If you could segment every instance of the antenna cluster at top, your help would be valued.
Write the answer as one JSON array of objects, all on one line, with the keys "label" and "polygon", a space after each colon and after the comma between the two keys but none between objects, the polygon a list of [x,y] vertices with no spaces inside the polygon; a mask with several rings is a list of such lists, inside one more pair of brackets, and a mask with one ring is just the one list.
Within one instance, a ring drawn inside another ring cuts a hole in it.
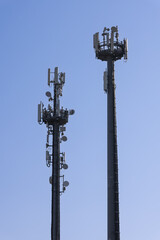
[{"label": "antenna cluster at top", "polygon": [[[58,67],[55,67],[55,71],[53,72],[52,73],[49,67],[48,70],[48,86],[51,86],[51,83],[59,84],[64,85],[65,81],[65,73],[58,73]],[[51,76],[53,75],[53,80],[51,80]]]},{"label": "antenna cluster at top", "polygon": [[110,59],[114,60],[115,61],[124,57],[125,60],[127,60],[128,56],[128,43],[127,39],[122,40],[124,41],[119,41],[118,27],[113,26],[111,29],[105,27],[102,34],[103,39],[102,42],[100,42],[99,37],[99,32],[95,33],[93,36],[93,46],[95,50],[96,56],[99,59],[103,61],[107,61]]}]

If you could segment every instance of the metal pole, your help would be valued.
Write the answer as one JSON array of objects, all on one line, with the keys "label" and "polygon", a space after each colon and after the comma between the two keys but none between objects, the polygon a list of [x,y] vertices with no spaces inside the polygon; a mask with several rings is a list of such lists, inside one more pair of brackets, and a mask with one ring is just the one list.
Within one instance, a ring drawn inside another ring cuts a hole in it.
[{"label": "metal pole", "polygon": [[107,144],[108,154],[107,158],[108,168],[108,240],[119,240],[120,238],[119,225],[119,203],[118,176],[118,165],[117,144],[117,134],[116,115],[116,111],[115,90],[114,68],[114,62],[111,57],[107,62],[108,70],[108,87],[107,106],[108,104],[107,111],[107,129],[108,135]]},{"label": "metal pole", "polygon": [[[52,143],[53,152],[52,150],[53,155],[52,174],[52,211],[51,218],[52,216],[51,225],[51,240],[59,240],[60,238],[60,140],[59,123],[57,122],[53,124],[53,145]],[[59,101],[58,94],[57,84],[55,84],[54,89],[54,107],[53,105],[54,111],[54,116],[57,117],[58,115],[59,110],[58,101]]]}]

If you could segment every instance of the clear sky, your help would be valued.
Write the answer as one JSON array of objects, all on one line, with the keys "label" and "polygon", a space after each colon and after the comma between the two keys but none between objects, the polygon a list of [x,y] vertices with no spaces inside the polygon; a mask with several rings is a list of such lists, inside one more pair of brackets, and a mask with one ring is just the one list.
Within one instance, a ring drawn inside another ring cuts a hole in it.
[{"label": "clear sky", "polygon": [[45,155],[46,129],[45,125],[39,126],[37,122],[37,105],[41,100],[46,104],[45,90],[49,90],[47,86],[47,69],[58,66],[60,70],[66,72],[66,80],[61,101],[62,106],[75,109],[76,114],[70,118],[66,134],[69,140],[61,145],[61,150],[66,152],[69,168],[65,173],[65,178],[70,182],[70,186],[61,198],[61,240],[89,240],[106,239],[106,133],[106,96],[103,90],[103,82],[102,78],[106,63],[95,59],[92,40],[95,32],[102,32],[104,27],[119,26],[120,39],[128,37],[129,45],[128,62],[120,61],[115,63],[118,137],[120,196],[120,218],[121,240],[160,239],[160,226],[159,222],[160,206],[160,156],[160,79],[159,75],[160,31],[160,2],[156,0],[115,1],[95,0],[61,0],[57,1],[43,0],[0,0],[0,94],[1,98],[0,143],[0,240],[45,240],[50,239],[51,187],[48,180],[52,170],[45,166]]}]

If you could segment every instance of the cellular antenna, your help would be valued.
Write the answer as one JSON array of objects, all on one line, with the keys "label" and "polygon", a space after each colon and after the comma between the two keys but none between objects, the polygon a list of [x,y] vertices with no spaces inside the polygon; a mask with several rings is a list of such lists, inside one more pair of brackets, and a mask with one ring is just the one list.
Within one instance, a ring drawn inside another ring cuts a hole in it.
[{"label": "cellular antenna", "polygon": [[[68,169],[68,165],[66,163],[65,157],[65,153],[60,151],[60,143],[67,141],[67,137],[63,135],[66,129],[65,125],[68,121],[69,115],[73,115],[75,111],[71,110],[63,109],[63,107],[60,108],[60,96],[62,96],[62,92],[63,86],[65,82],[65,73],[58,73],[58,67],[56,67],[53,73],[48,68],[48,85],[53,87],[53,99],[51,94],[48,90],[45,95],[48,97],[48,101],[52,103],[52,107],[49,103],[48,108],[44,108],[43,102],[38,103],[38,123],[41,124],[43,123],[46,124],[47,130],[46,154],[46,163],[47,167],[52,167],[52,175],[49,179],[49,183],[51,184],[52,192],[51,220],[51,240],[60,240],[60,196],[66,189],[69,185],[69,181],[64,181],[64,175],[61,175],[61,171]],[[51,80],[51,75],[53,75],[53,80]]]},{"label": "cellular antenna", "polygon": [[119,41],[118,26],[110,28],[112,29],[104,28],[102,35],[104,37],[102,42],[99,41],[99,33],[94,34],[93,39],[93,44],[97,58],[103,61],[107,61],[107,69],[104,73],[104,90],[107,95],[107,167],[107,194],[108,198],[107,205],[108,232],[108,236],[107,240],[120,240],[120,236],[119,209],[119,199],[118,176],[118,165],[117,142],[117,137],[116,114],[116,106],[115,87],[114,66],[114,62],[121,59],[123,56],[126,61],[128,57],[128,44],[127,39],[122,40],[124,41]]}]

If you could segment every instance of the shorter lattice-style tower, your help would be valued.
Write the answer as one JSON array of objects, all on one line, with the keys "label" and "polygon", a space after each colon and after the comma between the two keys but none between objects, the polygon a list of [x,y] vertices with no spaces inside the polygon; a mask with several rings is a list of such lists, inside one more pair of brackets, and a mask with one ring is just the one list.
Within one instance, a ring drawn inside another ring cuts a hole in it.
[{"label": "shorter lattice-style tower", "polygon": [[127,60],[128,46],[127,39],[124,39],[123,42],[118,39],[119,36],[118,31],[118,27],[111,27],[111,33],[109,28],[105,28],[102,34],[103,38],[102,42],[99,41],[99,33],[94,34],[94,47],[97,58],[103,61],[107,61],[107,69],[104,73],[104,90],[107,94],[107,169],[107,202],[108,236],[108,240],[120,240],[120,232],[119,227],[120,229],[119,218],[119,198],[118,175],[118,165],[117,142],[117,136],[116,113],[115,87],[114,66],[114,62],[124,57],[125,60]]},{"label": "shorter lattice-style tower", "polygon": [[[51,240],[60,240],[60,196],[65,190],[69,183],[68,181],[64,181],[64,175],[60,174],[60,170],[69,168],[65,161],[65,153],[60,151],[60,143],[63,141],[67,141],[67,137],[63,135],[66,129],[65,125],[68,121],[69,115],[73,115],[75,111],[71,110],[63,109],[63,107],[60,108],[60,101],[59,97],[62,96],[62,89],[65,82],[65,73],[58,73],[58,67],[56,67],[54,72],[52,72],[48,68],[48,85],[53,87],[53,95],[47,90],[46,95],[50,103],[53,103],[48,105],[48,108],[44,108],[43,103],[38,104],[38,123],[40,124],[45,123],[47,128],[47,132],[46,155],[46,163],[47,167],[52,166],[52,176],[48,179],[52,187],[52,196],[51,219]],[[53,76],[53,80],[51,80],[52,74]]]}]

